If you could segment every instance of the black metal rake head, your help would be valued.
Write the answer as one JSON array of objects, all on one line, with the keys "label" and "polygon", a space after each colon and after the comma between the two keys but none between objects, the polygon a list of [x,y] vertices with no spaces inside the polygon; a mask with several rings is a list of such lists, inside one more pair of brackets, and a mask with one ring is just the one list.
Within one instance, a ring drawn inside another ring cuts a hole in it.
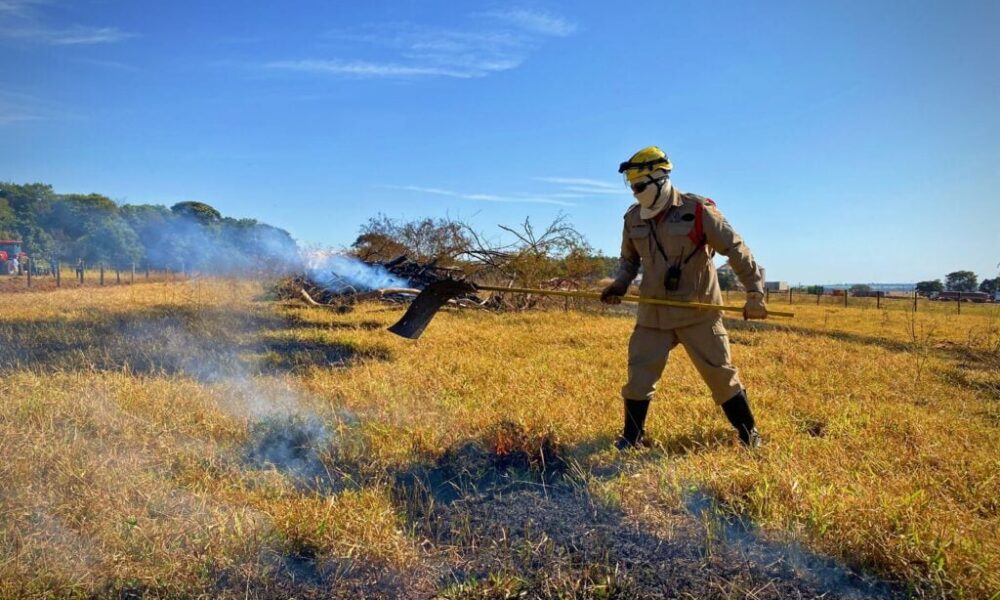
[{"label": "black metal rake head", "polygon": [[400,320],[388,329],[391,333],[410,339],[418,339],[424,330],[443,305],[450,300],[462,295],[475,292],[477,288],[471,282],[449,279],[445,279],[431,283],[418,294]]}]

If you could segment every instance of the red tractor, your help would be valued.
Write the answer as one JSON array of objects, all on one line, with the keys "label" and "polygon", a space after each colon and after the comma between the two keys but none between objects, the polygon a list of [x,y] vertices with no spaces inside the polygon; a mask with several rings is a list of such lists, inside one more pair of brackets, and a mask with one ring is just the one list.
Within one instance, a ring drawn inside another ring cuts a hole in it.
[{"label": "red tractor", "polygon": [[[18,274],[27,268],[27,254],[21,250],[22,240],[0,240],[0,274],[14,275]],[[17,259],[18,263],[16,267],[13,258]]]}]

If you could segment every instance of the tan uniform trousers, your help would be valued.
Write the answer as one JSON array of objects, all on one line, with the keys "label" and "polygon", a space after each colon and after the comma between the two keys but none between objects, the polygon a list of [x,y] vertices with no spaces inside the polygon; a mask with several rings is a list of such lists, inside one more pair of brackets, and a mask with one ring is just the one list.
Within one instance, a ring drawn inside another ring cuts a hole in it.
[{"label": "tan uniform trousers", "polygon": [[622,389],[623,398],[629,400],[651,400],[667,362],[669,353],[678,343],[683,345],[692,362],[710,389],[716,403],[720,405],[733,397],[743,389],[737,370],[732,364],[728,336],[720,316],[715,320],[709,320],[692,325],[674,329],[664,329],[636,326],[630,339],[628,358],[628,381]]}]

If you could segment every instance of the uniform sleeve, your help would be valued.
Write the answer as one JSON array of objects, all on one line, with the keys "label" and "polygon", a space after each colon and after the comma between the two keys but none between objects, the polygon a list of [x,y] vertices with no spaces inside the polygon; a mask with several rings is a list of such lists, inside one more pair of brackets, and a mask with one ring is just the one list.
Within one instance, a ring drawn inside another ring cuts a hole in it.
[{"label": "uniform sleeve", "polygon": [[704,213],[704,232],[709,246],[727,257],[734,272],[746,291],[763,293],[763,283],[759,268],[750,250],[743,240],[728,223],[716,207],[712,205],[706,205]]},{"label": "uniform sleeve", "polygon": [[637,276],[640,264],[640,257],[629,235],[627,220],[623,226],[621,250],[618,266],[615,272],[614,277],[615,281],[627,285],[629,285]]}]

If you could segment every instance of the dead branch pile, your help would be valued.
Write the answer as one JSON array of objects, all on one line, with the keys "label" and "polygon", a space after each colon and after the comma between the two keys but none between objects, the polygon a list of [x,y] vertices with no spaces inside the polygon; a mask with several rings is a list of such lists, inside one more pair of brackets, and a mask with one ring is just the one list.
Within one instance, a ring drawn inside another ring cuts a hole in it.
[{"label": "dead branch pile", "polygon": [[[324,281],[320,282],[304,273],[287,278],[278,283],[275,293],[279,299],[290,299],[301,300],[312,306],[347,308],[358,302],[373,300],[396,303],[409,302],[425,287],[431,283],[450,277],[459,278],[463,275],[460,269],[437,266],[433,261],[429,263],[420,263],[402,255],[386,262],[377,261],[364,263],[374,269],[381,269],[407,282],[407,287],[392,287],[373,289],[356,287],[336,273],[323,273]],[[481,307],[482,303],[477,297],[471,296],[456,299],[455,306]]]},{"label": "dead branch pile", "polygon": [[[359,288],[333,271],[312,274],[302,273],[282,280],[276,287],[276,298],[303,301],[309,305],[335,308],[346,311],[359,302],[375,300],[393,303],[408,303],[429,284],[448,278],[463,279],[468,275],[460,268],[439,266],[435,260],[425,263],[402,255],[386,261],[361,261],[374,271],[384,271],[406,282],[405,287]],[[454,306],[479,308],[500,311],[520,311],[548,308],[576,308],[582,303],[577,299],[559,298],[537,294],[494,292],[481,292],[457,298],[449,303]],[[528,261],[524,257],[529,253],[515,254],[504,259],[499,253],[490,255],[480,245],[477,260],[467,265],[475,281],[505,287],[523,287],[522,282],[529,279],[512,267],[523,267]],[[565,277],[535,278],[530,287],[558,290],[580,290],[581,280]],[[537,248],[538,240],[533,240],[532,248]]]}]

